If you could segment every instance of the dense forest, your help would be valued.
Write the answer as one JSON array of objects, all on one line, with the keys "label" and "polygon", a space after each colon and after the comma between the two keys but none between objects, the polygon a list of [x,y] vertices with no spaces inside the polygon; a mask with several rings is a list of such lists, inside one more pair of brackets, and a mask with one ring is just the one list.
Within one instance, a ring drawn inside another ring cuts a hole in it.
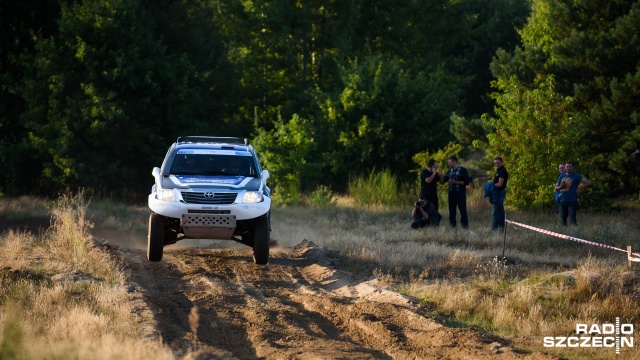
[{"label": "dense forest", "polygon": [[260,153],[264,167],[271,171],[274,191],[310,191],[322,184],[343,192],[350,177],[386,168],[402,179],[413,181],[425,157],[455,149],[459,158],[475,158],[475,171],[490,171],[492,157],[502,155],[511,174],[509,203],[519,207],[534,207],[550,203],[559,161],[570,160],[592,183],[590,202],[604,204],[610,199],[639,192],[640,160],[636,154],[640,141],[638,110],[640,106],[640,1],[604,0],[175,0],[0,0],[0,193],[9,196],[24,194],[50,195],[64,189],[85,188],[143,199],[152,184],[151,168],[160,164],[169,145],[180,135],[248,136]]}]

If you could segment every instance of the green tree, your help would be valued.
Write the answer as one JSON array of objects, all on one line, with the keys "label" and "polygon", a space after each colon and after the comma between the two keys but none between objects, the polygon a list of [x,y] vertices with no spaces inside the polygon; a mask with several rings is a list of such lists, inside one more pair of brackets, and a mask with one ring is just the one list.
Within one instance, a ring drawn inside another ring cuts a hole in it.
[{"label": "green tree", "polygon": [[313,152],[302,143],[266,149],[288,160],[288,154],[277,151],[301,152],[306,155],[282,163],[292,168],[282,170],[285,178],[310,164],[322,170],[298,175],[304,189],[314,189],[317,182],[344,190],[350,174],[366,174],[375,166],[388,169],[403,178],[412,167],[411,157],[419,151],[439,149],[455,136],[474,137],[476,122],[458,119],[474,118],[483,101],[488,57],[497,47],[512,48],[513,26],[522,20],[527,0],[355,0],[351,1],[225,0],[177,0],[53,1],[31,0],[22,3],[1,1],[0,21],[5,35],[0,50],[0,137],[1,163],[9,172],[0,181],[0,188],[40,189],[45,194],[62,187],[88,186],[106,189],[132,188],[143,193],[149,191],[140,179],[148,176],[148,167],[159,162],[168,142],[183,134],[240,135],[280,141],[274,134],[305,130],[313,140]]},{"label": "green tree", "polygon": [[188,112],[184,105],[190,94],[186,84],[192,68],[184,56],[167,54],[164,47],[153,35],[153,24],[147,13],[141,9],[137,0],[119,0],[107,2],[89,0],[79,3],[63,4],[57,36],[38,39],[35,54],[25,54],[22,58],[24,75],[12,88],[26,104],[21,120],[28,132],[28,141],[42,167],[41,186],[43,190],[79,186],[115,190],[130,186],[141,192],[149,186],[139,180],[148,177],[149,167],[139,166],[163,159],[157,145],[166,146],[166,139],[173,138],[186,122]]},{"label": "green tree", "polygon": [[454,155],[458,156],[463,150],[463,146],[454,142],[450,142],[444,147],[433,152],[427,151],[416,153],[412,158],[413,162],[418,166],[412,171],[419,176],[422,169],[426,169],[430,159],[434,159],[438,168],[446,172],[448,159],[450,156]]},{"label": "green tree", "polygon": [[518,44],[518,35],[516,29],[523,26],[530,11],[529,0],[463,0],[459,1],[441,0],[416,1],[411,0],[364,0],[359,8],[358,25],[355,31],[353,48],[358,57],[373,55],[384,55],[401,59],[406,70],[416,73],[421,71],[428,72],[439,66],[460,78],[449,85],[460,89],[462,101],[461,115],[477,117],[492,109],[492,102],[488,95],[492,76],[489,66],[493,56],[498,48],[512,50]]},{"label": "green tree", "polygon": [[581,115],[572,111],[573,98],[563,96],[555,91],[553,77],[549,76],[544,82],[537,84],[538,88],[530,90],[524,89],[515,77],[503,84],[505,94],[497,97],[497,119],[485,116],[484,120],[496,130],[487,136],[490,146],[489,157],[502,156],[510,171],[509,203],[518,207],[541,207],[549,204],[553,199],[553,186],[557,177],[557,164],[567,159],[581,163],[585,160],[583,156],[586,148],[585,144],[574,140],[583,138],[585,130],[580,121]]},{"label": "green tree", "polygon": [[215,17],[229,45],[228,59],[239,71],[239,81],[242,85],[241,99],[236,116],[252,121],[265,128],[271,128],[279,115],[286,119],[296,114],[305,117],[312,111],[315,89],[331,85],[331,73],[336,67],[333,59],[337,56],[336,46],[346,35],[340,34],[338,27],[344,25],[342,11],[348,15],[351,11],[351,2],[329,2],[321,0],[314,0],[305,2],[282,0],[271,1],[259,0],[241,2],[227,0],[218,2]]},{"label": "green tree", "polygon": [[487,146],[487,133],[491,130],[483,120],[479,118],[466,118],[454,112],[450,118],[451,122],[450,131],[460,144],[464,144],[468,150],[461,154],[459,154],[465,158],[471,149],[485,149]]},{"label": "green tree", "polygon": [[252,125],[251,121],[241,121],[233,116],[241,98],[239,72],[231,64],[228,57],[228,48],[215,15],[218,8],[217,3],[209,0],[157,0],[142,2],[144,10],[148,11],[153,22],[156,35],[154,37],[161,39],[167,57],[185,57],[194,70],[189,72],[186,85],[190,95],[184,99],[185,103],[183,109],[188,113],[186,126],[190,127],[193,134],[229,135],[247,137],[251,134]]},{"label": "green tree", "polygon": [[553,196],[552,185],[556,179],[555,167],[559,161],[569,160],[579,162],[577,170],[588,177],[594,184],[591,195],[584,200],[598,201],[621,192],[638,191],[637,176],[632,154],[640,140],[637,114],[640,103],[634,100],[639,96],[640,40],[637,35],[640,24],[640,3],[635,1],[559,1],[535,0],[532,4],[532,15],[521,33],[522,45],[511,54],[500,52],[492,64],[492,69],[498,80],[493,84],[499,91],[495,96],[497,102],[496,117],[484,116],[485,121],[496,130],[490,135],[488,156],[503,155],[511,166],[511,191],[518,194],[509,198],[521,206],[533,206],[551,202]]},{"label": "green tree", "polygon": [[316,188],[316,184],[322,183],[322,164],[318,163],[317,149],[318,145],[314,136],[315,131],[312,122],[295,115],[287,122],[280,117],[275,123],[273,130],[266,130],[258,127],[257,135],[252,143],[260,155],[260,160],[264,168],[269,170],[272,178],[274,200],[277,204],[286,205],[293,205],[300,201],[299,193],[304,190],[308,191]]},{"label": "green tree", "polygon": [[[304,2],[254,0],[242,2],[219,1],[215,17],[228,41],[230,62],[241,71],[242,97],[236,116],[246,119],[251,118],[262,132],[274,129],[278,117],[289,119],[296,115],[312,121],[319,154],[323,157],[313,161],[327,164],[321,183],[331,183],[339,189],[345,187],[350,173],[368,173],[373,166],[388,168],[405,178],[412,167],[411,156],[424,149],[437,150],[453,138],[449,130],[452,112],[465,113],[462,92],[480,99],[476,85],[487,78],[490,55],[500,46],[512,48],[515,36],[514,24],[520,24],[528,8],[525,0],[486,1],[479,5],[472,1],[431,0],[424,2],[409,0],[360,0],[345,2],[330,2],[319,0]],[[486,68],[469,68],[470,64]],[[472,100],[469,104],[476,104],[482,100]]]},{"label": "green tree", "polygon": [[494,78],[490,69],[490,64],[498,49],[513,51],[518,44],[519,38],[517,30],[523,27],[531,10],[529,0],[464,0],[458,3],[459,21],[461,35],[451,51],[459,60],[456,64],[455,72],[471,79],[463,87],[462,97],[464,101],[463,106],[464,112],[459,116],[469,116],[473,118],[479,118],[482,114],[491,112],[495,104],[490,97],[491,89],[491,82]]},{"label": "green tree", "polygon": [[39,179],[32,174],[40,174],[42,169],[40,163],[35,158],[27,140],[27,130],[20,121],[20,114],[25,111],[25,103],[21,97],[13,91],[11,85],[19,81],[23,73],[24,65],[20,63],[20,53],[34,54],[36,40],[52,36],[57,32],[56,20],[60,12],[60,6],[56,1],[40,0],[10,1],[6,0],[0,0],[0,58],[0,166],[3,170],[0,175],[0,194],[4,192],[9,195],[14,195],[33,191],[37,186]]},{"label": "green tree", "polygon": [[344,88],[338,97],[329,97],[323,106],[324,121],[328,122],[335,140],[326,151],[326,159],[334,174],[367,173],[374,167],[391,169],[402,177],[407,177],[412,166],[411,156],[424,149],[435,150],[445,145],[451,138],[448,121],[451,110],[456,108],[458,100],[458,89],[450,84],[456,80],[455,76],[439,68],[430,73],[421,72],[416,74],[405,71],[398,59],[386,59],[374,56],[366,58],[362,61],[355,61],[343,71]]}]

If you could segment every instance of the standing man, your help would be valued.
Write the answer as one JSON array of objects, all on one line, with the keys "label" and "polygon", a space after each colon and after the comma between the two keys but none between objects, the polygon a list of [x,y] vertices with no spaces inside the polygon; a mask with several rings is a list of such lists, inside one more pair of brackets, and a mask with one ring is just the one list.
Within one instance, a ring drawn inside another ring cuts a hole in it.
[{"label": "standing man", "polygon": [[[560,190],[556,190],[555,196],[556,210],[558,214],[560,212],[560,208],[559,199]],[[565,165],[566,164],[562,163],[558,165],[559,174],[562,175],[564,172],[565,174]]]},{"label": "standing man", "polygon": [[437,190],[437,183],[441,181],[442,176],[442,172],[438,173],[437,168],[436,161],[433,159],[429,159],[426,169],[422,170],[420,177],[421,184],[421,188],[419,197],[422,199],[426,199],[428,202],[432,203],[435,208],[436,213],[437,213],[439,217],[439,204]]},{"label": "standing man", "polygon": [[493,179],[495,195],[495,201],[493,205],[493,211],[492,213],[493,217],[492,230],[504,230],[505,220],[504,202],[506,195],[506,190],[508,178],[509,177],[508,172],[504,166],[502,157],[498,156],[494,158],[494,164],[496,168],[496,172]]},{"label": "standing man", "polygon": [[461,217],[461,224],[463,228],[468,229],[468,218],[466,208],[466,187],[471,181],[471,180],[466,169],[458,164],[456,156],[451,156],[448,160],[449,169],[446,175],[442,178],[441,183],[448,182],[448,197],[450,221],[450,225],[455,228],[456,226],[456,207],[459,209]]},{"label": "standing man", "polygon": [[566,173],[559,175],[555,188],[555,189],[560,191],[558,197],[559,199],[560,215],[563,225],[567,226],[567,219],[570,225],[577,225],[576,215],[577,209],[577,193],[590,185],[589,180],[577,173],[573,172],[573,164],[570,162],[565,162],[565,169]]}]

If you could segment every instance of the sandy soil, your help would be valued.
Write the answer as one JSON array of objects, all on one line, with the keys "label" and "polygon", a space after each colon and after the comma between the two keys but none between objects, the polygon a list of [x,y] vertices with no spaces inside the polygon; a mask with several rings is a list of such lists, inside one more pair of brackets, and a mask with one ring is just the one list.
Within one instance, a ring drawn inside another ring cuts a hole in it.
[{"label": "sandy soil", "polygon": [[158,263],[147,262],[144,247],[145,239],[115,239],[107,234],[102,234],[122,258],[132,278],[132,299],[146,336],[163,342],[172,348],[178,357],[190,359],[522,359],[545,359],[552,358],[542,354],[528,354],[514,349],[505,339],[471,330],[446,327],[423,315],[424,310],[416,300],[377,286],[375,281],[363,281],[340,269],[339,261],[328,252],[312,243],[305,241],[293,247],[273,246],[269,266],[253,265],[250,248],[241,245],[228,247],[219,243],[203,247],[189,248],[174,245],[166,247],[163,260]]}]

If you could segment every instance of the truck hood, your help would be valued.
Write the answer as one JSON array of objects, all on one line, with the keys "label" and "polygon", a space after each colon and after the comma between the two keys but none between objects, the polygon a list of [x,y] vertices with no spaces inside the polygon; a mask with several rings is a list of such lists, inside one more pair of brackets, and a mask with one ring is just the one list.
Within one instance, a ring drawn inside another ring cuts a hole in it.
[{"label": "truck hood", "polygon": [[193,189],[206,188],[211,188],[231,190],[242,190],[255,191],[259,190],[261,182],[259,178],[239,176],[214,176],[192,175],[171,175],[163,179],[162,187],[166,189],[175,188],[179,188],[184,189],[189,188]]}]

